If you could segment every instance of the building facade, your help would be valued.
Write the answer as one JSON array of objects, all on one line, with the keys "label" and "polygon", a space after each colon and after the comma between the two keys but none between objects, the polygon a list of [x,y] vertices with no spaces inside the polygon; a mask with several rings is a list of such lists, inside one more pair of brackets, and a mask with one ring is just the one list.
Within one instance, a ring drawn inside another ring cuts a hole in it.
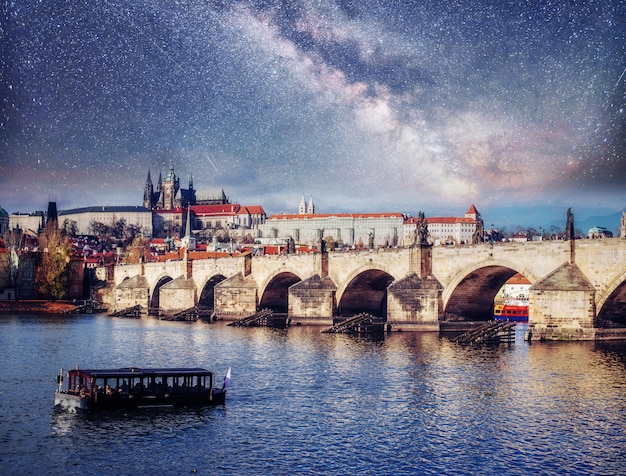
[{"label": "building facade", "polygon": [[21,230],[29,230],[35,233],[39,233],[45,227],[45,213],[42,211],[37,211],[30,213],[23,213],[19,212],[9,215],[9,228],[12,230],[20,229]]},{"label": "building facade", "polygon": [[[436,246],[448,244],[460,245],[474,243],[477,239],[482,241],[484,229],[482,220],[479,213],[473,204],[472,204],[463,217],[426,217],[425,219],[428,226],[428,242]],[[403,244],[407,247],[413,242],[417,227],[418,219],[413,217],[408,217],[404,222]]]},{"label": "building facade", "polygon": [[92,226],[95,223],[100,223],[112,227],[120,220],[124,220],[127,226],[133,225],[138,227],[141,234],[148,236],[152,236],[153,228],[152,215],[152,211],[144,207],[136,206],[95,206],[89,207],[66,210],[59,212],[58,226],[62,228],[68,224],[75,223],[76,234],[83,235],[89,235],[93,233]]},{"label": "building facade", "polygon": [[259,237],[264,244],[282,243],[291,238],[298,244],[318,246],[322,239],[330,238],[342,246],[353,247],[397,246],[402,238],[404,217],[402,213],[397,212],[383,213],[355,213],[321,214],[315,213],[312,196],[307,204],[303,195],[297,214],[279,214],[268,217],[264,224],[259,226]]}]

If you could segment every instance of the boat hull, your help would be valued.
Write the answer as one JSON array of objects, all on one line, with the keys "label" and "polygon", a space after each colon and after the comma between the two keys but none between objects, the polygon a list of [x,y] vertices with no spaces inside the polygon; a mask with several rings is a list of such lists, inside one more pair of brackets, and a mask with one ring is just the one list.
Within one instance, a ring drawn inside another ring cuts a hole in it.
[{"label": "boat hull", "polygon": [[493,318],[496,320],[508,321],[524,323],[528,321],[529,316],[528,311],[528,306],[524,305],[508,305],[497,305],[494,310]]},{"label": "boat hull", "polygon": [[164,394],[160,395],[111,395],[99,394],[92,396],[63,392],[55,392],[54,405],[56,410],[79,413],[83,412],[100,411],[131,410],[143,408],[175,406],[207,406],[224,404],[226,391],[214,388],[212,392],[204,392],[194,395],[189,394],[183,395]]}]

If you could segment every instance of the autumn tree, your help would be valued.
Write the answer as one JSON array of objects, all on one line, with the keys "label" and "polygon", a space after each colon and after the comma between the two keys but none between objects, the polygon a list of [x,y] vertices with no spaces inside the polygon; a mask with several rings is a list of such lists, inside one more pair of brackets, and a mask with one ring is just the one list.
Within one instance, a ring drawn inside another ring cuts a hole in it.
[{"label": "autumn tree", "polygon": [[140,236],[136,236],[126,250],[125,261],[126,264],[136,264],[149,261],[151,256],[150,249],[150,241],[147,239]]},{"label": "autumn tree", "polygon": [[69,266],[71,246],[67,240],[56,227],[47,227],[40,237],[40,245],[42,250],[40,262],[37,267],[37,271],[35,279],[35,285],[38,292],[42,295],[52,299],[59,299],[65,297],[67,293],[68,287]]}]

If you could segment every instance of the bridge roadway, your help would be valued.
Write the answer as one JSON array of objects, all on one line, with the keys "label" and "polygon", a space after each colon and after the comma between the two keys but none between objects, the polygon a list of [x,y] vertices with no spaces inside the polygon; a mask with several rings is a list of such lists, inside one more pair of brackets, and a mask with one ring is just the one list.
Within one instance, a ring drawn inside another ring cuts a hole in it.
[{"label": "bridge roadway", "polygon": [[394,330],[439,330],[442,322],[452,320],[487,320],[491,315],[494,297],[506,280],[518,272],[531,281],[529,329],[538,337],[560,339],[594,339],[601,322],[613,327],[626,326],[626,238],[613,239],[483,244],[458,247],[419,247],[286,255],[242,256],[136,265],[116,266],[114,274],[114,300],[116,309],[137,304],[166,311],[199,305],[226,319],[233,318],[267,307],[288,314],[294,323],[332,324],[334,318],[365,312],[384,317]]}]

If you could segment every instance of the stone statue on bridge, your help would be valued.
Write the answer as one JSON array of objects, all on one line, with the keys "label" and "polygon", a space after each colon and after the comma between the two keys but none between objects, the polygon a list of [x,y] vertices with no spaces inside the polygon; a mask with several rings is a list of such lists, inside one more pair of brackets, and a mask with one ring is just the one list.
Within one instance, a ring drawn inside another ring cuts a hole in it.
[{"label": "stone statue on bridge", "polygon": [[620,235],[622,238],[626,238],[626,213],[624,210],[622,213],[620,231]]},{"label": "stone statue on bridge", "polygon": [[427,241],[428,233],[428,225],[426,221],[424,212],[420,211],[418,214],[418,221],[416,229],[416,233],[415,244],[421,245],[428,244],[428,239]]},{"label": "stone statue on bridge", "polygon": [[572,240],[575,238],[574,227],[574,216],[572,212],[571,213],[571,208],[568,208],[567,213],[566,225],[565,234],[565,240]]},{"label": "stone statue on bridge", "polygon": [[294,238],[290,236],[287,240],[287,244],[286,253],[289,254],[295,254],[295,243]]},{"label": "stone statue on bridge", "polygon": [[477,218],[476,229],[472,237],[472,244],[476,244],[481,243],[484,241],[484,223],[481,217],[480,216]]}]

